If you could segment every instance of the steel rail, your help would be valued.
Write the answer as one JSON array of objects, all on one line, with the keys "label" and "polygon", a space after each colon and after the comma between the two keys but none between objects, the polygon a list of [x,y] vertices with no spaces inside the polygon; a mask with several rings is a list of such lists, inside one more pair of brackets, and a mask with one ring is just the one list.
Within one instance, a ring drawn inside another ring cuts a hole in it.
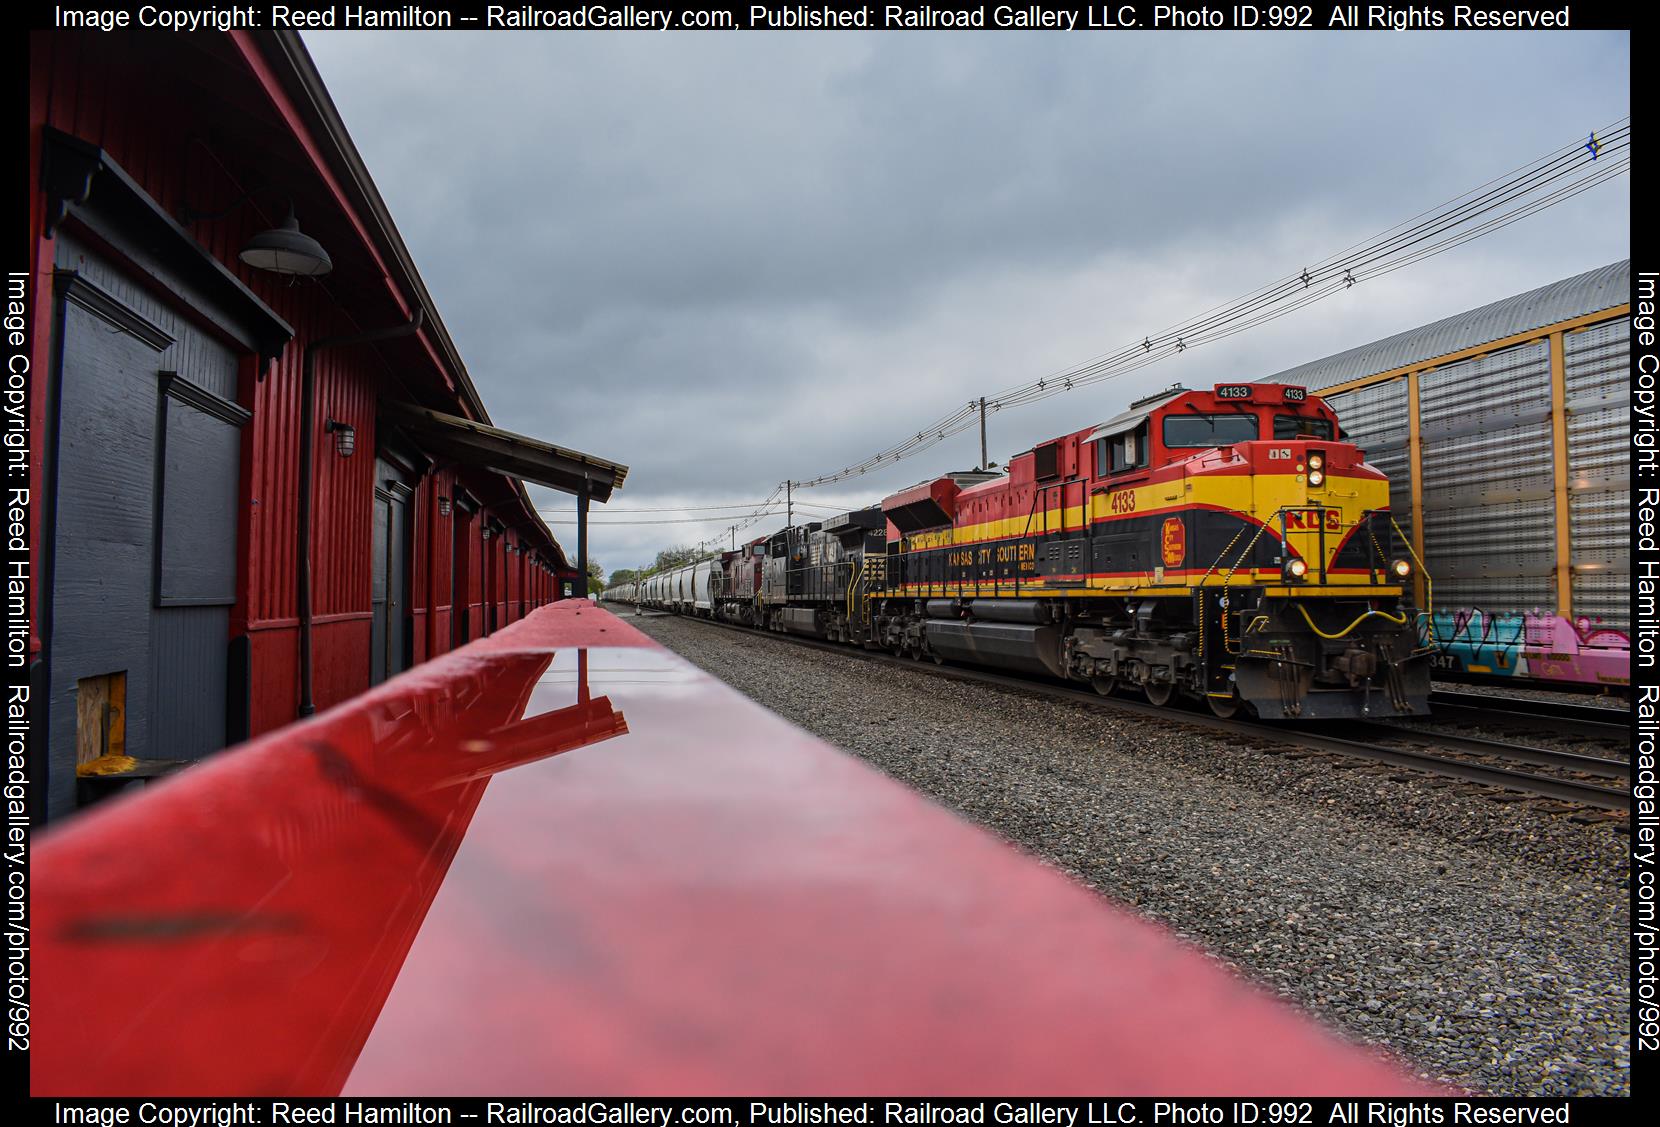
[{"label": "steel rail", "polygon": [[1631,806],[1630,791],[1569,779],[1544,775],[1423,752],[1395,748],[1327,736],[1316,736],[1306,741],[1309,746],[1327,745],[1332,750],[1362,758],[1407,767],[1487,785],[1604,809],[1629,813]]},{"label": "steel rail", "polygon": [[1624,710],[1577,704],[1473,693],[1436,690],[1429,695],[1432,712],[1438,718],[1480,724],[1522,725],[1535,730],[1585,737],[1627,739],[1630,731],[1630,713]]},{"label": "steel rail", "polygon": [[[1115,697],[1108,697],[1058,681],[1027,677],[953,664],[933,663],[793,633],[769,631],[711,618],[679,615],[675,617],[877,663],[898,665],[954,680],[974,682],[1149,718],[1177,725],[1187,725],[1353,757],[1576,804],[1630,813],[1630,791],[1420,751],[1394,748],[1259,720],[1222,718],[1197,711],[1176,711],[1167,707]],[[1525,748],[1548,757],[1568,754]],[[1498,754],[1491,746],[1481,754]]]},{"label": "steel rail", "polygon": [[1574,752],[1505,742],[1405,726],[1400,724],[1379,722],[1369,725],[1385,738],[1396,738],[1472,754],[1498,757],[1539,766],[1547,766],[1630,782],[1630,764],[1628,760],[1611,759]]}]

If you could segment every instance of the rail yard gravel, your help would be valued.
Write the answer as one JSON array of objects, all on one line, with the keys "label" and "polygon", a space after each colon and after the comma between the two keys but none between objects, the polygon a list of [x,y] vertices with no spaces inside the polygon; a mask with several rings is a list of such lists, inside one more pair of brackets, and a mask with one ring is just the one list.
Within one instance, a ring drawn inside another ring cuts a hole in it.
[{"label": "rail yard gravel", "polygon": [[1608,822],[1583,824],[1527,801],[1496,801],[1459,786],[1369,765],[1339,768],[1335,759],[1231,743],[1213,733],[1052,699],[792,645],[787,641],[666,616],[626,616],[646,633],[785,717],[1169,927],[1358,1041],[1384,1046],[1430,1079],[1493,1095],[1629,1094],[1627,836]]}]

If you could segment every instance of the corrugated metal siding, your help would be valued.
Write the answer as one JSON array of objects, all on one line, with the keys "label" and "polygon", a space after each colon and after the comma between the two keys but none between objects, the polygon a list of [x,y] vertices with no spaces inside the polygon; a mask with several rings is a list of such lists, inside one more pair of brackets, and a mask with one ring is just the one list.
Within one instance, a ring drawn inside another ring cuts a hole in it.
[{"label": "corrugated metal siding", "polygon": [[1338,413],[1342,429],[1364,450],[1368,462],[1387,475],[1390,482],[1390,504],[1393,517],[1409,539],[1416,519],[1411,502],[1407,413],[1407,381],[1402,379],[1333,397],[1328,401]]},{"label": "corrugated metal siding", "polygon": [[[1440,605],[1502,610],[1556,610],[1554,473],[1551,458],[1549,341],[1541,341],[1421,373],[1425,561]],[[1564,336],[1574,613],[1628,630],[1629,553],[1628,404],[1629,325],[1618,318]],[[1628,260],[1270,377],[1319,387],[1435,360],[1447,353],[1596,312],[1630,300]],[[1329,397],[1345,428],[1392,481],[1392,503],[1403,526],[1407,525],[1406,380],[1399,380]]]},{"label": "corrugated metal siding", "polygon": [[410,570],[407,611],[413,618],[412,651],[417,662],[424,660],[427,652],[425,616],[431,606],[429,579],[432,551],[431,528],[435,514],[431,474],[414,483],[415,492],[408,505],[410,555],[409,564]]},{"label": "corrugated metal siding", "polygon": [[489,583],[487,597],[489,612],[486,619],[488,628],[493,632],[503,626],[502,592],[504,577],[503,562],[503,542],[500,533],[492,536],[487,545],[489,565]]},{"label": "corrugated metal siding", "polygon": [[[487,539],[482,537],[479,549],[480,567],[478,636],[493,632],[495,626],[492,613],[495,588],[495,563],[493,545],[498,542],[493,536]],[[491,515],[487,509],[481,516],[480,529],[487,527]]]},{"label": "corrugated metal siding", "polygon": [[453,472],[444,468],[433,475],[433,487],[438,495],[452,499],[450,515],[436,515],[432,523],[433,560],[432,571],[433,605],[436,613],[433,621],[434,655],[446,652],[453,648],[454,580],[455,567],[454,534],[456,515],[461,511],[454,504],[456,486]]},{"label": "corrugated metal siding", "polygon": [[1630,631],[1630,446],[1629,401],[1630,325],[1620,319],[1564,336],[1564,354],[1568,417],[1573,609],[1576,617],[1584,616],[1624,631]]},{"label": "corrugated metal siding", "polygon": [[493,612],[493,629],[500,629],[505,623],[505,541],[501,534],[492,537],[489,543],[490,561],[490,588],[489,599]]},{"label": "corrugated metal siding", "polygon": [[370,680],[371,644],[370,621],[366,617],[354,620],[317,622],[314,626],[315,663],[314,670],[314,691],[316,708],[322,710],[368,689]]},{"label": "corrugated metal siding", "polygon": [[[368,613],[367,567],[374,452],[374,380],[381,363],[370,348],[320,352],[315,364],[312,580],[314,614]],[[272,303],[300,334],[256,388],[251,437],[254,447],[250,478],[251,494],[257,499],[249,546],[256,582],[251,583],[249,615],[250,625],[289,624],[296,620],[296,549],[301,367],[304,341],[356,329],[332,310],[319,309],[317,296]],[[342,459],[335,451],[335,438],[323,428],[330,417],[357,427],[357,453]]]},{"label": "corrugated metal siding", "polygon": [[293,439],[298,430],[299,386],[288,364],[280,360],[256,387],[253,423],[248,430],[253,452],[251,471],[252,514],[249,551],[258,580],[251,584],[248,613],[250,625],[293,618],[295,582],[294,561],[296,529],[293,502],[297,489],[297,444]]},{"label": "corrugated metal siding", "polygon": [[[370,612],[370,547],[372,531],[375,452],[374,380],[368,365],[381,366],[371,347],[362,346],[319,353],[316,363],[315,411],[313,436],[315,497],[312,554],[313,612],[315,616]],[[356,427],[356,452],[351,458],[337,455],[335,436],[325,431],[325,421],[331,418]]]},{"label": "corrugated metal siding", "polygon": [[1457,363],[1420,376],[1425,565],[1435,582],[1436,603],[1496,611],[1548,608],[1554,600],[1555,527],[1552,497],[1550,360],[1547,344],[1536,343]]},{"label": "corrugated metal siding", "polygon": [[496,630],[507,624],[507,557],[505,551],[505,538],[501,535],[497,535],[490,540],[492,576],[491,601],[495,611],[494,621]]},{"label": "corrugated metal siding", "polygon": [[434,470],[423,477],[416,485],[416,494],[411,506],[411,514],[414,522],[412,538],[413,552],[410,596],[413,621],[412,649],[417,663],[435,655],[432,633],[433,616],[438,607],[447,603],[447,591],[440,591],[434,583],[441,543],[437,538],[437,529],[441,521],[436,510],[436,498],[441,491],[438,486],[441,472]]},{"label": "corrugated metal siding", "polygon": [[1516,498],[1549,497],[1554,481],[1549,459],[1539,454],[1550,449],[1550,365],[1547,345],[1539,342],[1453,365],[1419,376],[1425,508]]},{"label": "corrugated metal siding", "polygon": [[1629,301],[1630,287],[1630,260],[1624,260],[1331,356],[1293,367],[1264,378],[1264,382],[1289,383],[1319,388],[1429,360],[1537,328],[1579,317]]},{"label": "corrugated metal siding", "polygon": [[484,635],[484,598],[486,543],[482,538],[482,529],[488,518],[488,512],[482,509],[466,521],[464,527],[464,548],[467,560],[465,580],[466,596],[464,609],[467,626],[466,636],[470,641]]},{"label": "corrugated metal siding", "polygon": [[509,554],[506,561],[506,581],[507,613],[509,622],[522,618],[523,580],[523,557],[516,548],[514,553]]}]

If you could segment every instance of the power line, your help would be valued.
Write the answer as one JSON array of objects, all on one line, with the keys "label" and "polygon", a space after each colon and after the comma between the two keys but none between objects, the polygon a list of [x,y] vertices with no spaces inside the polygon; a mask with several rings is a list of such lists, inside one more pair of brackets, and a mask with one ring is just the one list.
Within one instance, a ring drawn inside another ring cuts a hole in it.
[{"label": "power line", "polygon": [[[1255,290],[1239,299],[1182,322],[1114,354],[1096,358],[1089,363],[1001,393],[997,398],[1000,406],[1015,406],[1067,390],[1065,380],[1088,382],[1098,371],[1152,350],[1151,346],[1175,343],[1189,347],[1222,322],[1247,315],[1273,302],[1295,297],[1295,305],[1307,304],[1301,299],[1315,282],[1341,278],[1345,287],[1377,272],[1366,272],[1366,262],[1378,257],[1384,236],[1395,233],[1393,253],[1423,240],[1427,227],[1440,224],[1431,234],[1477,215],[1467,209],[1485,201],[1488,211],[1557,178],[1565,161],[1576,161],[1583,166],[1583,146],[1576,143],[1521,167],[1531,169],[1532,181],[1515,190],[1525,177],[1505,181],[1506,174],[1359,243],[1316,265]],[[1609,143],[1618,138],[1620,148],[1626,147],[1629,129],[1615,129]],[[1598,180],[1609,178],[1602,171],[1586,178]],[[1414,223],[1433,212],[1437,219]],[[1351,272],[1358,267],[1363,271],[1358,277]]]},{"label": "power line", "polygon": [[776,505],[781,494],[785,493],[785,485],[780,483],[766,499],[749,514],[735,521],[721,532],[700,542],[695,546],[695,550],[703,552],[712,550],[724,534],[735,541],[737,532],[756,523],[771,512],[771,507]]},{"label": "power line", "polygon": [[[1605,159],[1630,149],[1630,130],[1623,118],[1600,132],[1601,146],[1594,157],[1580,140],[1520,166],[1310,266],[1108,355],[986,398],[990,411],[1024,405],[1130,372],[1200,344],[1209,343],[1272,320],[1359,283],[1454,248],[1579,194],[1629,170],[1629,155]],[[981,409],[976,399],[872,456],[833,473],[792,483],[802,489],[825,485],[869,472],[922,452],[974,425]],[[1536,193],[1566,176],[1579,177],[1540,196]]]},{"label": "power line", "polygon": [[[739,520],[725,527],[719,532],[695,545],[695,550],[702,552],[716,549],[722,540],[735,545],[738,533],[753,525],[765,517],[777,515],[778,495],[788,492],[786,484],[782,482],[763,505]],[[869,507],[873,502],[855,505],[829,506],[793,501],[794,507],[821,509],[833,514]]]},{"label": "power line", "polygon": [[[695,512],[717,510],[747,511],[765,504],[765,502],[735,502],[731,504],[703,506],[674,506],[627,508],[617,508],[606,505],[601,511],[605,513],[684,512]],[[538,513],[559,515],[572,513],[576,510],[549,508],[538,508]],[[815,505],[811,507],[830,509],[835,506]]]},{"label": "power line", "polygon": [[[731,517],[714,517],[658,518],[635,520],[596,521],[592,520],[587,521],[589,527],[619,526],[661,524],[706,524],[731,521]],[[573,519],[557,519],[547,522],[553,524],[570,525],[578,523]],[[780,515],[785,510],[777,509],[765,513],[755,514],[759,516]]]},{"label": "power line", "polygon": [[[1594,154],[1579,140],[1519,166],[1319,261],[1118,350],[982,399],[976,398],[863,461],[819,477],[787,483],[792,488],[813,488],[872,472],[922,452],[975,425],[983,412],[1018,407],[1132,372],[1201,344],[1210,343],[1270,322],[1358,284],[1425,260],[1501,229],[1629,171],[1630,128],[1623,117],[1599,132],[1601,145]],[[697,547],[701,551],[773,514],[787,485],[781,482],[766,500]]]}]

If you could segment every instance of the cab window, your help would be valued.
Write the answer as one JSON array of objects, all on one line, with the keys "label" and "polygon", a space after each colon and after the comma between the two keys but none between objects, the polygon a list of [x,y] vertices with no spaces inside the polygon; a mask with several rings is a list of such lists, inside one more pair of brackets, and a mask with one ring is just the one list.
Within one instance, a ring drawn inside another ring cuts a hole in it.
[{"label": "cab window", "polygon": [[1228,445],[1239,442],[1256,440],[1259,435],[1259,423],[1256,415],[1231,413],[1212,415],[1193,414],[1189,415],[1172,414],[1165,417],[1163,425],[1163,441],[1166,448],[1203,448]]},{"label": "cab window", "polygon": [[1148,461],[1148,429],[1145,423],[1135,429],[1098,440],[1097,444],[1096,461],[1098,477],[1147,467]]},{"label": "cab window", "polygon": [[1318,416],[1306,416],[1276,415],[1274,421],[1274,438],[1278,440],[1287,440],[1305,437],[1327,440],[1332,439],[1332,425],[1329,419]]}]

